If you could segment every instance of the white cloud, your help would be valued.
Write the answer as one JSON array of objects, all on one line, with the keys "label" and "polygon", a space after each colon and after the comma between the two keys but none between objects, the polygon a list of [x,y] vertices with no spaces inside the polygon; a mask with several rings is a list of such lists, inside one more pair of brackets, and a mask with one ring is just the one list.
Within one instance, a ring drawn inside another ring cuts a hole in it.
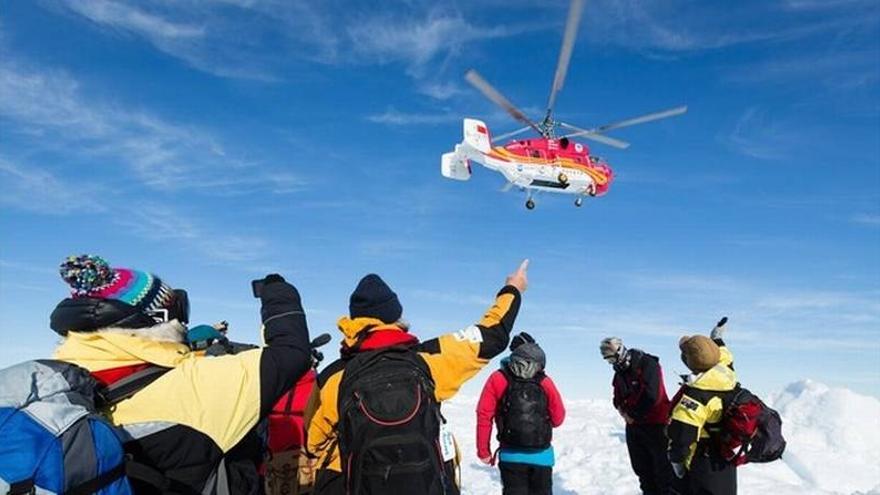
[{"label": "white cloud", "polygon": [[443,82],[429,80],[419,82],[416,89],[420,93],[431,97],[438,100],[447,100],[462,94],[464,91],[460,84],[451,81]]},{"label": "white cloud", "polygon": [[852,216],[851,221],[854,223],[871,227],[880,227],[880,214],[874,213],[860,213]]},{"label": "white cloud", "polygon": [[771,119],[764,111],[757,107],[750,107],[743,112],[730,132],[725,136],[721,137],[721,141],[736,152],[749,157],[764,160],[781,160],[787,158],[798,149],[800,144],[806,137],[804,132],[795,130],[788,124]]},{"label": "white cloud", "polygon": [[406,64],[410,73],[417,76],[424,76],[426,65],[440,56],[447,56],[459,53],[466,44],[475,41],[505,37],[523,32],[524,28],[514,28],[503,26],[475,26],[459,15],[452,15],[433,9],[423,18],[411,16],[377,15],[349,25],[347,31],[356,55],[382,63],[399,62]]},{"label": "white cloud", "polygon": [[422,125],[430,125],[441,124],[458,121],[460,116],[450,112],[438,113],[407,113],[401,112],[393,108],[389,108],[385,112],[368,116],[367,120],[376,123],[397,126]]},{"label": "white cloud", "polygon": [[[455,8],[437,6],[430,2],[405,2],[403,13],[391,14],[391,5],[367,3],[361,5],[338,1],[314,2],[302,0],[216,0],[205,2],[161,2],[137,3],[127,0],[56,0],[68,10],[98,25],[143,38],[162,52],[179,59],[199,70],[223,77],[278,81],[296,61],[354,65],[401,62],[412,75],[423,75],[428,63],[459,52],[466,43],[512,35],[534,27],[477,26],[466,20]],[[428,93],[447,95],[449,90],[429,86]]]},{"label": "white cloud", "polygon": [[89,97],[77,81],[64,73],[27,68],[6,61],[0,63],[0,115],[12,121],[24,141],[31,137],[41,149],[51,149],[98,164],[104,163],[108,169],[117,164],[125,165],[141,184],[153,189],[168,190],[197,190],[219,194],[238,194],[256,191],[291,192],[302,186],[302,181],[289,172],[257,163],[244,161],[231,156],[213,135],[196,127],[174,123],[143,111]]},{"label": "white cloud", "polygon": [[[799,17],[796,12],[782,12],[776,2],[746,1],[722,5],[710,2],[695,2],[688,0],[598,0],[591,3],[586,16],[586,35],[596,43],[615,45],[655,54],[675,54],[718,49],[731,46],[760,42],[778,42],[793,41],[813,36],[837,33],[865,22],[865,18],[854,17],[845,12],[819,17]],[[840,0],[839,4],[849,3]]]},{"label": "white cloud", "polygon": [[72,213],[90,213],[106,211],[101,199],[102,193],[101,188],[88,181],[73,184],[63,181],[48,171],[34,167],[26,167],[18,165],[0,157],[0,203],[21,210],[44,214],[61,215]]},{"label": "white cloud", "polygon": [[73,1],[67,2],[67,6],[73,11],[97,23],[134,32],[146,37],[155,43],[161,43],[168,40],[187,38],[201,38],[205,33],[204,28],[198,26],[173,22],[134,6],[108,0],[89,0],[87,1]]},{"label": "white cloud", "polygon": [[243,263],[253,263],[266,258],[268,245],[266,241],[256,236],[238,235],[226,228],[210,228],[189,218],[179,211],[166,205],[144,202],[131,206],[128,216],[115,218],[115,223],[125,227],[127,232],[149,241],[161,243],[171,242],[188,250],[198,253],[210,261],[231,266],[239,266]]},{"label": "white cloud", "polygon": [[838,50],[832,50],[826,53],[812,53],[789,56],[776,56],[770,59],[737,67],[725,76],[728,81],[740,83],[768,83],[789,84],[796,81],[817,81],[827,88],[847,91],[876,84],[880,79],[880,64],[876,63],[880,53],[876,50],[861,50],[842,53]]}]

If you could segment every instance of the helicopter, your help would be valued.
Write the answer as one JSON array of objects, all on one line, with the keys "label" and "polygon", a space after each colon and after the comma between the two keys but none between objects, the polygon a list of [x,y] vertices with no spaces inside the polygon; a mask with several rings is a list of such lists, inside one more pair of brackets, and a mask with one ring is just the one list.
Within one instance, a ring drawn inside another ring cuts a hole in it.
[{"label": "helicopter", "polygon": [[[630,143],[605,135],[608,131],[680,115],[687,111],[687,106],[680,106],[585,129],[555,119],[553,113],[557,95],[563,86],[572,54],[583,9],[584,0],[571,0],[555,74],[548,100],[546,114],[539,123],[531,119],[472,68],[465,73],[465,80],[514,119],[526,126],[493,138],[485,121],[471,118],[463,119],[463,141],[441,157],[441,173],[446,178],[463,181],[472,176],[471,161],[502,174],[507,181],[502,191],[516,187],[527,194],[526,209],[535,209],[535,193],[550,192],[576,195],[575,206],[582,206],[584,198],[605,195],[615,177],[612,169],[604,159],[592,153],[586,144],[572,139],[582,138],[620,149],[627,149]],[[512,140],[502,147],[493,144],[531,130],[537,133],[536,137]]]}]

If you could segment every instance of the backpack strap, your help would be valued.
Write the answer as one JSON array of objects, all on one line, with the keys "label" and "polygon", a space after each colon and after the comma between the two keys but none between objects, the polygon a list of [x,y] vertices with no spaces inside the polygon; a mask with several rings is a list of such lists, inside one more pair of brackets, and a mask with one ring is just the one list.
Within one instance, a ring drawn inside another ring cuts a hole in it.
[{"label": "backpack strap", "polygon": [[112,406],[130,397],[159,378],[171,369],[158,366],[150,366],[103,388],[97,392],[98,404],[99,407],[105,407]]},{"label": "backpack strap", "polygon": [[[116,467],[65,491],[65,495],[89,495],[97,492],[124,476],[143,481],[165,493],[171,486],[170,480],[153,468],[141,463],[135,462],[127,458]],[[27,495],[36,493],[35,479],[31,478],[11,484],[6,495]]]},{"label": "backpack strap", "polygon": [[145,464],[131,460],[127,460],[124,465],[124,469],[125,473],[129,478],[141,481],[153,487],[157,488],[160,493],[164,493],[169,492],[172,484],[171,480],[159,471]]},{"label": "backpack strap", "polygon": [[126,474],[126,461],[124,461],[116,467],[92,479],[82,483],[70,489],[65,491],[65,495],[89,495],[97,492]]}]

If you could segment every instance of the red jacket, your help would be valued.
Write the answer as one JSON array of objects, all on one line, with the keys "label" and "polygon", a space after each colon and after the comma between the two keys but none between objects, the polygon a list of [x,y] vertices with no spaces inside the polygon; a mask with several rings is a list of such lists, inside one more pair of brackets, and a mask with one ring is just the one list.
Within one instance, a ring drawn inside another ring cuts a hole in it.
[{"label": "red jacket", "polygon": [[[477,452],[479,459],[492,456],[490,441],[498,404],[503,397],[508,384],[507,379],[501,370],[496,370],[489,378],[483,388],[477,407]],[[564,420],[565,410],[560,394],[550,377],[545,375],[540,383],[548,399],[548,411],[551,423],[554,428],[560,426]]]},{"label": "red jacket", "polygon": [[671,405],[666,392],[662,371],[658,358],[633,348],[630,366],[624,371],[619,371],[615,373],[612,384],[614,389],[613,403],[616,408],[633,419],[633,424],[639,425],[646,424],[667,424]]}]

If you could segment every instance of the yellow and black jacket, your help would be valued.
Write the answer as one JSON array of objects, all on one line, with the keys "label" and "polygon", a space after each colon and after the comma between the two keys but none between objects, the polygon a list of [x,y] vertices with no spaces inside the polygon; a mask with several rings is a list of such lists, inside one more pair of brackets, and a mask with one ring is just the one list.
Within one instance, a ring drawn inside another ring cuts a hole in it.
[{"label": "yellow and black jacket", "polygon": [[[220,357],[207,357],[191,352],[182,342],[182,327],[175,321],[152,328],[130,329],[105,327],[102,322],[115,321],[112,308],[99,299],[81,298],[62,301],[53,314],[53,328],[62,328],[66,337],[55,353],[54,358],[81,366],[96,375],[112,370],[147,364],[171,369],[129,398],[115,405],[108,415],[112,422],[123,429],[128,436],[124,446],[135,460],[156,469],[169,479],[176,493],[257,493],[259,489],[255,466],[250,462],[251,475],[245,472],[217,472],[222,460],[224,471],[229,471],[229,454],[245,447],[253,429],[268,413],[273,405],[310,366],[308,330],[299,295],[293,286],[283,281],[265,285],[261,295],[264,347]],[[80,331],[64,322],[76,323],[96,330]],[[87,325],[82,322],[96,320]]]},{"label": "yellow and black jacket", "polygon": [[[452,397],[464,383],[476,374],[494,357],[506,349],[511,331],[520,306],[521,294],[514,286],[505,286],[498,294],[494,304],[477,324],[455,333],[451,333],[420,343],[413,337],[413,349],[425,363],[434,382],[436,401],[443,401]],[[338,405],[339,388],[345,369],[346,359],[342,358],[326,366],[318,375],[318,387],[314,390],[307,412],[308,436],[308,451],[317,458],[317,466],[339,473],[341,469],[338,448],[336,444],[336,426],[339,420]],[[365,341],[365,334],[390,333],[392,341],[404,340],[405,330],[370,318],[359,318],[351,319],[344,317],[339,320],[339,327],[345,338],[344,348],[355,348]]]},{"label": "yellow and black jacket", "polygon": [[670,422],[667,431],[670,440],[669,457],[671,462],[684,464],[688,468],[698,450],[709,448],[710,429],[721,422],[726,403],[737,384],[736,374],[733,367],[733,355],[721,339],[715,339],[715,343],[719,345],[721,353],[720,363],[702,374],[689,376],[674,400]]}]

